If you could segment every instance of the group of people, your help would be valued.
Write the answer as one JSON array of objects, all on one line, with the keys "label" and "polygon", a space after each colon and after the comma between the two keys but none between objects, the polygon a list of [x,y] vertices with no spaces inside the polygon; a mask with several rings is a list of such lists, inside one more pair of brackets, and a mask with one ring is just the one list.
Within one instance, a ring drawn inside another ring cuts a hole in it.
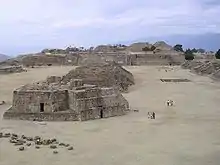
[{"label": "group of people", "polygon": [[[154,112],[148,112],[148,118],[151,119],[156,119],[156,113]],[[166,104],[168,105],[166,106],[173,106],[174,105],[174,101],[172,100],[167,100]]]},{"label": "group of people", "polygon": [[156,119],[156,113],[154,112],[148,112],[148,118],[151,119]]},{"label": "group of people", "polygon": [[172,100],[167,100],[166,104],[168,105],[166,106],[173,106],[174,105],[174,101]]}]

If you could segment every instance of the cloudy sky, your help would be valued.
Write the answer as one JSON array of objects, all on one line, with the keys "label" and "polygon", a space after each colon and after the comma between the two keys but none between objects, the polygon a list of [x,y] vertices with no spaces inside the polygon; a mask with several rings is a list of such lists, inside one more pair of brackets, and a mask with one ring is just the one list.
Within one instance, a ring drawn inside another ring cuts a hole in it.
[{"label": "cloudy sky", "polygon": [[20,0],[0,0],[0,53],[20,53],[26,51],[35,51],[45,47],[63,47],[68,45],[87,46],[94,44],[107,43],[114,43],[120,41],[125,41],[134,40],[138,38],[160,36],[178,34],[195,34],[216,33],[220,33],[220,19],[217,17],[220,16],[220,0],[107,0]]}]

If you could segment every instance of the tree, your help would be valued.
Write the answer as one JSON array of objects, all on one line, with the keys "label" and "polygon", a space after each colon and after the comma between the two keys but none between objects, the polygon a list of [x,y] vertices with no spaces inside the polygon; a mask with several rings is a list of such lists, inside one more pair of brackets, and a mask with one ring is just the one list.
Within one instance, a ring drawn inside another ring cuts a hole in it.
[{"label": "tree", "polygon": [[216,59],[220,59],[220,48],[216,53],[215,55]]},{"label": "tree", "polygon": [[188,49],[185,51],[185,59],[188,60],[193,60],[194,59],[194,55],[192,50]]},{"label": "tree", "polygon": [[184,52],[182,46],[183,45],[178,44],[174,46],[174,50],[180,52]]}]

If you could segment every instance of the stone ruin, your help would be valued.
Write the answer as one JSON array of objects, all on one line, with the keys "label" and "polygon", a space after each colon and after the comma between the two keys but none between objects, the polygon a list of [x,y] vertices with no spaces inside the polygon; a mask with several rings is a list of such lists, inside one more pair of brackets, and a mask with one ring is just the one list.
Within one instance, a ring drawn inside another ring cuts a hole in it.
[{"label": "stone ruin", "polygon": [[9,59],[5,61],[0,62],[0,66],[15,66],[22,65],[26,67],[46,66],[50,66],[69,65],[78,65],[78,61],[80,61],[81,56],[78,54],[54,54],[49,55],[40,53],[36,53],[38,54],[33,54],[21,55],[14,58]]},{"label": "stone ruin", "polygon": [[[185,57],[183,53],[175,51],[173,47],[162,41],[160,41],[153,44],[142,42],[134,43],[129,46],[121,45],[122,46],[105,45],[101,45],[97,46],[94,50],[86,51],[80,52],[82,51],[69,52],[57,54],[58,53],[40,53],[24,55],[19,56],[15,58],[6,60],[7,61],[0,62],[0,66],[22,65],[26,67],[50,66],[71,65],[80,66],[88,56],[98,56],[108,61],[113,61],[121,65],[132,65],[136,66],[143,65],[181,65],[184,61]],[[150,48],[155,47],[155,50],[149,51],[143,51],[143,48],[147,48],[146,47]]]},{"label": "stone ruin", "polygon": [[64,76],[62,81],[67,82],[71,80],[71,78],[82,79],[85,84],[89,84],[96,85],[102,87],[113,87],[117,88],[122,92],[127,92],[129,87],[130,86],[135,84],[133,75],[121,66],[118,64],[114,62],[105,62],[103,61],[99,63],[95,63],[95,64],[89,60],[83,64],[85,64],[71,71],[66,75]]},{"label": "stone ruin", "polygon": [[1,67],[0,68],[0,74],[7,74],[14,73],[18,73],[23,72],[28,70],[25,69],[21,66],[3,66]]},{"label": "stone ruin", "polygon": [[220,80],[220,61],[218,60],[193,60],[191,61],[186,61],[182,64],[182,68],[186,69],[190,69],[191,72],[201,75],[207,75],[216,80]]},{"label": "stone ruin", "polygon": [[38,83],[24,85],[13,92],[13,103],[11,108],[4,113],[3,117],[6,119],[35,120],[52,121],[83,121],[123,115],[129,110],[129,105],[127,101],[120,92],[117,87],[123,90],[127,90],[128,86],[132,85],[134,82],[132,74],[118,65],[109,64],[102,66],[83,66],[71,71],[66,75],[62,77],[58,77],[54,76],[48,77],[46,81],[36,82]]}]

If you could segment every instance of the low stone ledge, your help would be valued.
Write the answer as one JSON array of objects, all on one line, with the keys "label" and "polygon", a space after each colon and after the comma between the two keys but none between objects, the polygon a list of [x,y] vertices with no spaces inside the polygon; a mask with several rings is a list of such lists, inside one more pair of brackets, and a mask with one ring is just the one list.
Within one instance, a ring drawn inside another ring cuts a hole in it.
[{"label": "low stone ledge", "polygon": [[49,121],[79,121],[78,114],[70,112],[66,112],[46,113],[19,113],[7,111],[7,112],[4,113],[3,118],[9,120],[29,120],[34,121],[32,120]]}]

